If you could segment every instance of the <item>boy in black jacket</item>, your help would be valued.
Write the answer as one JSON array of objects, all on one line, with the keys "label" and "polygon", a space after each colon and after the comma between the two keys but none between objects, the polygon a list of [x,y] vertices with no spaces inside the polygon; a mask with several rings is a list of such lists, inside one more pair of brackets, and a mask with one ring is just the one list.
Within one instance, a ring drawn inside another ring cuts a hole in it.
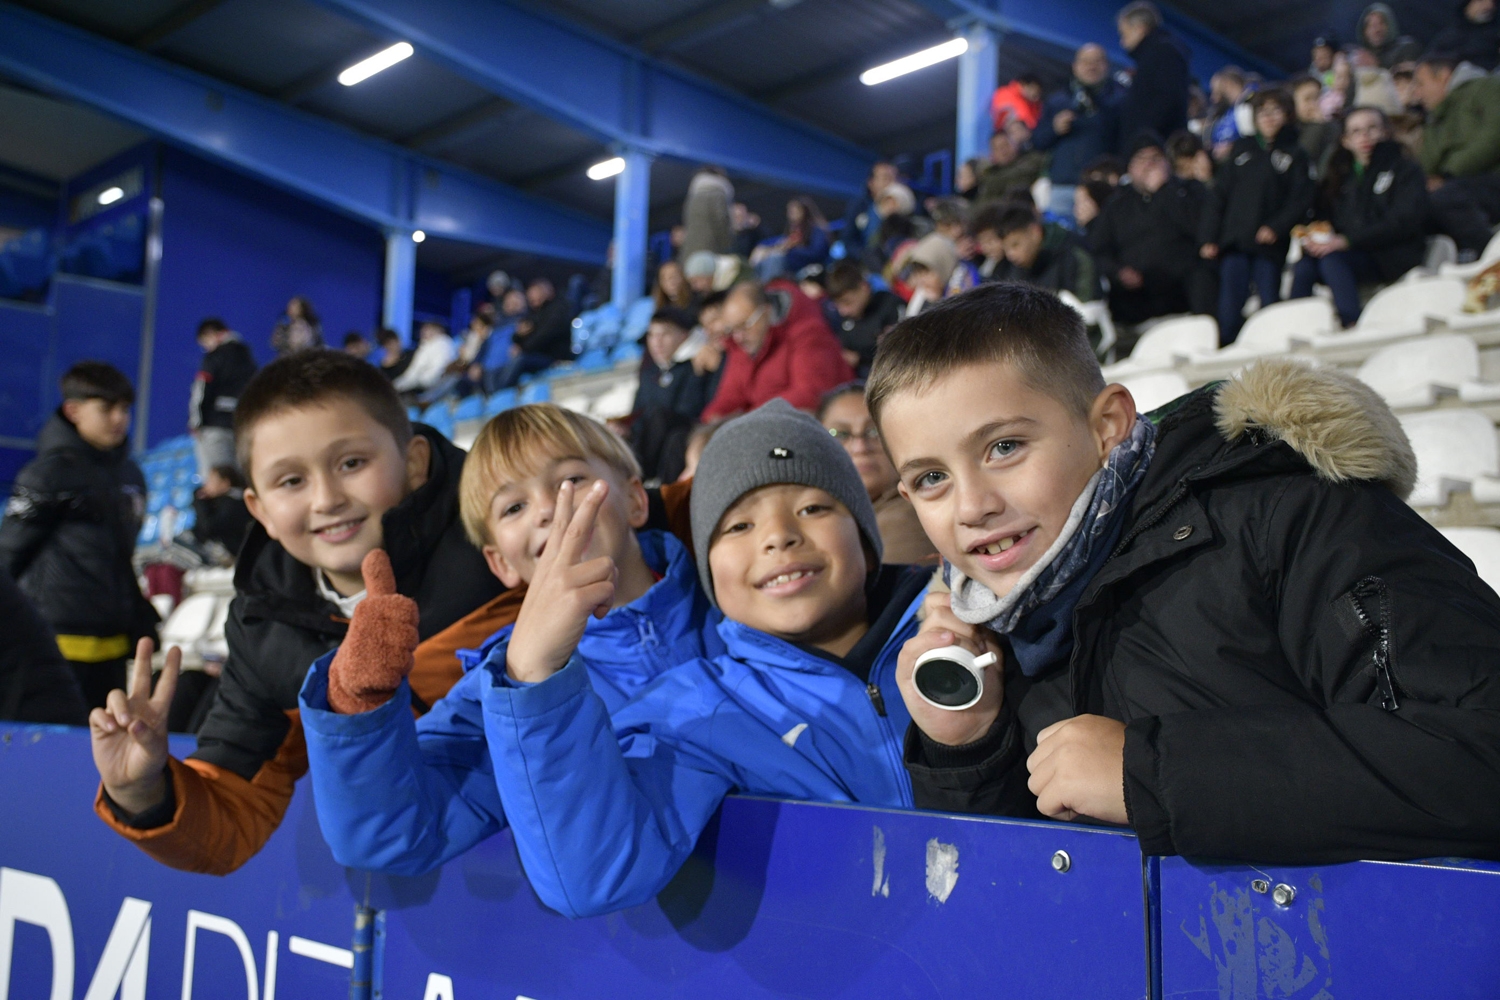
[{"label": "boy in black jacket", "polygon": [[717,388],[719,372],[698,372],[693,362],[699,343],[690,343],[690,334],[694,323],[691,315],[679,309],[669,307],[657,311],[651,319],[646,336],[647,351],[642,363],[639,383],[632,414],[630,442],[647,481],[674,482],[684,468],[687,438]]},{"label": "boy in black jacket", "polygon": [[146,489],[143,474],[130,457],[127,439],[135,393],[128,379],[111,365],[86,360],[71,367],[61,379],[63,403],[40,432],[37,457],[20,470],[0,528],[0,565],[12,576],[57,634],[57,645],[75,673],[87,705],[102,706],[110,690],[123,684],[127,658],[137,638],[154,637],[158,616],[139,589],[132,564],[134,546],[145,512]]},{"label": "boy in black jacket", "polygon": [[1423,168],[1407,156],[1401,144],[1390,141],[1387,116],[1378,108],[1362,107],[1351,111],[1345,121],[1341,149],[1333,156],[1318,204],[1317,218],[1331,222],[1333,233],[1312,233],[1303,238],[1304,257],[1295,265],[1291,299],[1309,297],[1319,281],[1330,288],[1343,326],[1354,327],[1362,310],[1359,287],[1362,283],[1392,283],[1425,261],[1426,247],[1425,231],[1430,217],[1430,206]]},{"label": "boy in black jacket", "polygon": [[206,354],[194,383],[190,403],[190,428],[194,437],[200,479],[206,481],[213,467],[234,464],[233,417],[238,398],[257,370],[257,364],[248,346],[218,317],[210,317],[199,323],[197,341]]},{"label": "boy in black jacket", "polygon": [[[1144,419],[1123,386],[1106,386],[1077,316],[1051,296],[1019,285],[985,285],[898,325],[882,346],[868,389],[869,404],[924,528],[945,559],[952,598],[932,599],[924,630],[903,649],[900,681],[915,724],[905,744],[918,807],[1130,824],[1147,854],[1182,854],[1294,864],[1449,855],[1500,858],[1500,598],[1477,577],[1471,563],[1401,499],[1415,483],[1416,462],[1397,420],[1371,389],[1339,371],[1264,360],[1233,381],[1199,389]],[[912,673],[920,652],[954,643],[1003,654],[1004,673],[989,667],[980,701],[965,711],[938,710],[915,691]]]},{"label": "boy in black jacket", "polygon": [[[465,454],[429,427],[411,425],[391,383],[374,366],[341,352],[319,349],[290,354],[263,368],[242,394],[236,413],[236,451],[250,483],[243,497],[257,522],[240,550],[226,635],[229,651],[212,708],[198,731],[198,749],[184,762],[168,757],[167,714],[176,682],[176,658],[171,656],[153,695],[150,684],[150,642],[141,642],[131,691],[111,691],[108,706],[90,715],[95,760],[102,778],[95,811],[107,824],[162,863],[184,870],[226,875],[254,855],[275,831],[308,764],[296,698],[311,663],[343,640],[354,608],[365,598],[360,562],[376,546],[387,550],[398,590],[421,604],[413,688],[430,705],[457,679],[456,649],[476,645],[495,628],[470,612],[499,595],[503,589],[465,535],[459,516],[458,487]],[[438,683],[445,662],[454,666],[446,683]],[[468,630],[451,627],[462,618]]]},{"label": "boy in black jacket", "polygon": [[1281,274],[1289,249],[1291,228],[1306,221],[1314,200],[1315,186],[1310,161],[1299,143],[1293,101],[1283,89],[1269,89],[1258,92],[1252,101],[1257,134],[1237,140],[1218,171],[1202,218],[1200,236],[1202,257],[1221,262],[1218,313],[1221,346],[1234,342],[1243,323],[1243,311],[1252,279],[1264,306],[1280,300]]}]

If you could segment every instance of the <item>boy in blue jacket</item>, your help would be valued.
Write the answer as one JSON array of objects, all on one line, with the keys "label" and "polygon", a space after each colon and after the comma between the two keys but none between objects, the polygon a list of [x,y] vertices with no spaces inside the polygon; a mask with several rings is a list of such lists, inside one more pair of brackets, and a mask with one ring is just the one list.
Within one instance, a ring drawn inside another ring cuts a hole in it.
[{"label": "boy in blue jacket", "polygon": [[542,902],[571,917],[600,914],[646,902],[678,871],[725,795],[732,792],[893,807],[913,805],[900,742],[909,718],[894,680],[899,650],[913,634],[926,574],[908,567],[881,567],[881,543],[869,499],[847,454],[815,421],[778,399],[725,426],[708,445],[698,468],[691,504],[694,547],[703,586],[726,617],[718,629],[728,650],[684,663],[664,674],[614,714],[590,684],[586,664],[574,649],[585,622],[615,592],[614,571],[605,559],[588,560],[587,543],[608,493],[601,483],[580,494],[574,514],[572,484],[564,484],[552,535],[508,649],[476,669],[494,774],[525,869]]},{"label": "boy in blue jacket", "polygon": [[381,551],[368,556],[364,569],[370,597],[356,609],[348,637],[339,650],[316,661],[300,697],[320,824],[335,856],[342,864],[409,875],[428,871],[503,828],[506,822],[485,744],[480,697],[487,673],[474,667],[497,656],[503,663],[513,632],[557,599],[554,582],[535,576],[554,538],[559,489],[606,484],[609,502],[599,505],[593,531],[578,553],[615,569],[613,592],[593,606],[574,634],[580,666],[606,712],[616,710],[655,676],[682,661],[723,651],[715,626],[719,618],[698,587],[695,565],[685,546],[669,533],[642,529],[649,513],[638,466],[625,443],[595,421],[547,403],[502,412],[483,429],[465,465],[459,496],[462,523],[498,578],[513,590],[529,585],[536,600],[524,604],[516,625],[503,628],[477,649],[458,653],[467,674],[429,713],[414,721],[408,683],[416,606],[380,582],[388,577]]}]

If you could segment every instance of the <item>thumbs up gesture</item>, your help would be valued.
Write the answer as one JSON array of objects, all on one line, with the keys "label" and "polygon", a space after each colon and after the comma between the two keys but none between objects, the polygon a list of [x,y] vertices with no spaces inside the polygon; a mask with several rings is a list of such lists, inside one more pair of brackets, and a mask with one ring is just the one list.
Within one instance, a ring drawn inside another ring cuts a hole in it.
[{"label": "thumbs up gesture", "polygon": [[346,638],[335,655],[329,669],[328,702],[334,711],[344,714],[356,714],[374,709],[385,703],[412,669],[414,652],[420,641],[418,631],[419,611],[415,601],[396,592],[394,576],[387,552],[377,548],[368,553],[360,565],[368,596],[356,607]]}]

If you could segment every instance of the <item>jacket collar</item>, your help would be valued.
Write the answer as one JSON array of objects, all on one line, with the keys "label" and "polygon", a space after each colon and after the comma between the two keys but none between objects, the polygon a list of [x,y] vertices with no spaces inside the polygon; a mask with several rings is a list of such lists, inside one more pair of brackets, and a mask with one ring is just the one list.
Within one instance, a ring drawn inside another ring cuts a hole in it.
[{"label": "jacket collar", "polygon": [[115,448],[106,451],[95,447],[82,438],[75,425],[64,416],[59,408],[44,425],[38,436],[38,455],[54,452],[69,452],[87,460],[106,465],[116,465],[128,458],[130,445],[128,440]]},{"label": "jacket collar", "polygon": [[[457,514],[459,480],[464,454],[433,428],[417,423],[413,431],[427,438],[432,447],[428,481],[383,516],[383,543],[390,557],[399,591],[409,594],[416,589],[428,559]],[[342,634],[347,625],[335,607],[317,594],[313,573],[267,535],[263,526],[254,521],[239,554],[233,582],[246,616],[269,618],[334,635]]]}]

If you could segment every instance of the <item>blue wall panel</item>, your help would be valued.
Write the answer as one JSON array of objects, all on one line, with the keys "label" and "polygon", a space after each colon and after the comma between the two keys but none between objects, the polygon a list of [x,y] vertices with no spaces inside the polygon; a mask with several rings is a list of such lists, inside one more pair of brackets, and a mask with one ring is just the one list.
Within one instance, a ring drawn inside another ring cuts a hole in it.
[{"label": "blue wall panel", "polygon": [[52,361],[52,376],[46,387],[45,407],[50,410],[61,402],[55,379],[71,365],[82,360],[103,360],[120,369],[135,384],[139,372],[143,292],[140,287],[58,274],[53,279],[52,298],[55,320],[55,352]]},{"label": "blue wall panel", "polygon": [[150,434],[151,443],[183,433],[186,427],[190,386],[202,357],[193,337],[199,320],[217,314],[242,334],[262,363],[272,358],[268,338],[292,295],[307,295],[321,315],[326,341],[336,346],[348,330],[374,331],[380,316],[384,242],[377,230],[177,150],[165,150],[163,177],[163,251],[158,292]]},{"label": "blue wall panel", "polygon": [[49,362],[52,331],[52,312],[46,307],[0,301],[0,342],[4,353],[0,363],[0,437],[33,439],[44,423],[48,407],[45,387],[53,380]]}]

